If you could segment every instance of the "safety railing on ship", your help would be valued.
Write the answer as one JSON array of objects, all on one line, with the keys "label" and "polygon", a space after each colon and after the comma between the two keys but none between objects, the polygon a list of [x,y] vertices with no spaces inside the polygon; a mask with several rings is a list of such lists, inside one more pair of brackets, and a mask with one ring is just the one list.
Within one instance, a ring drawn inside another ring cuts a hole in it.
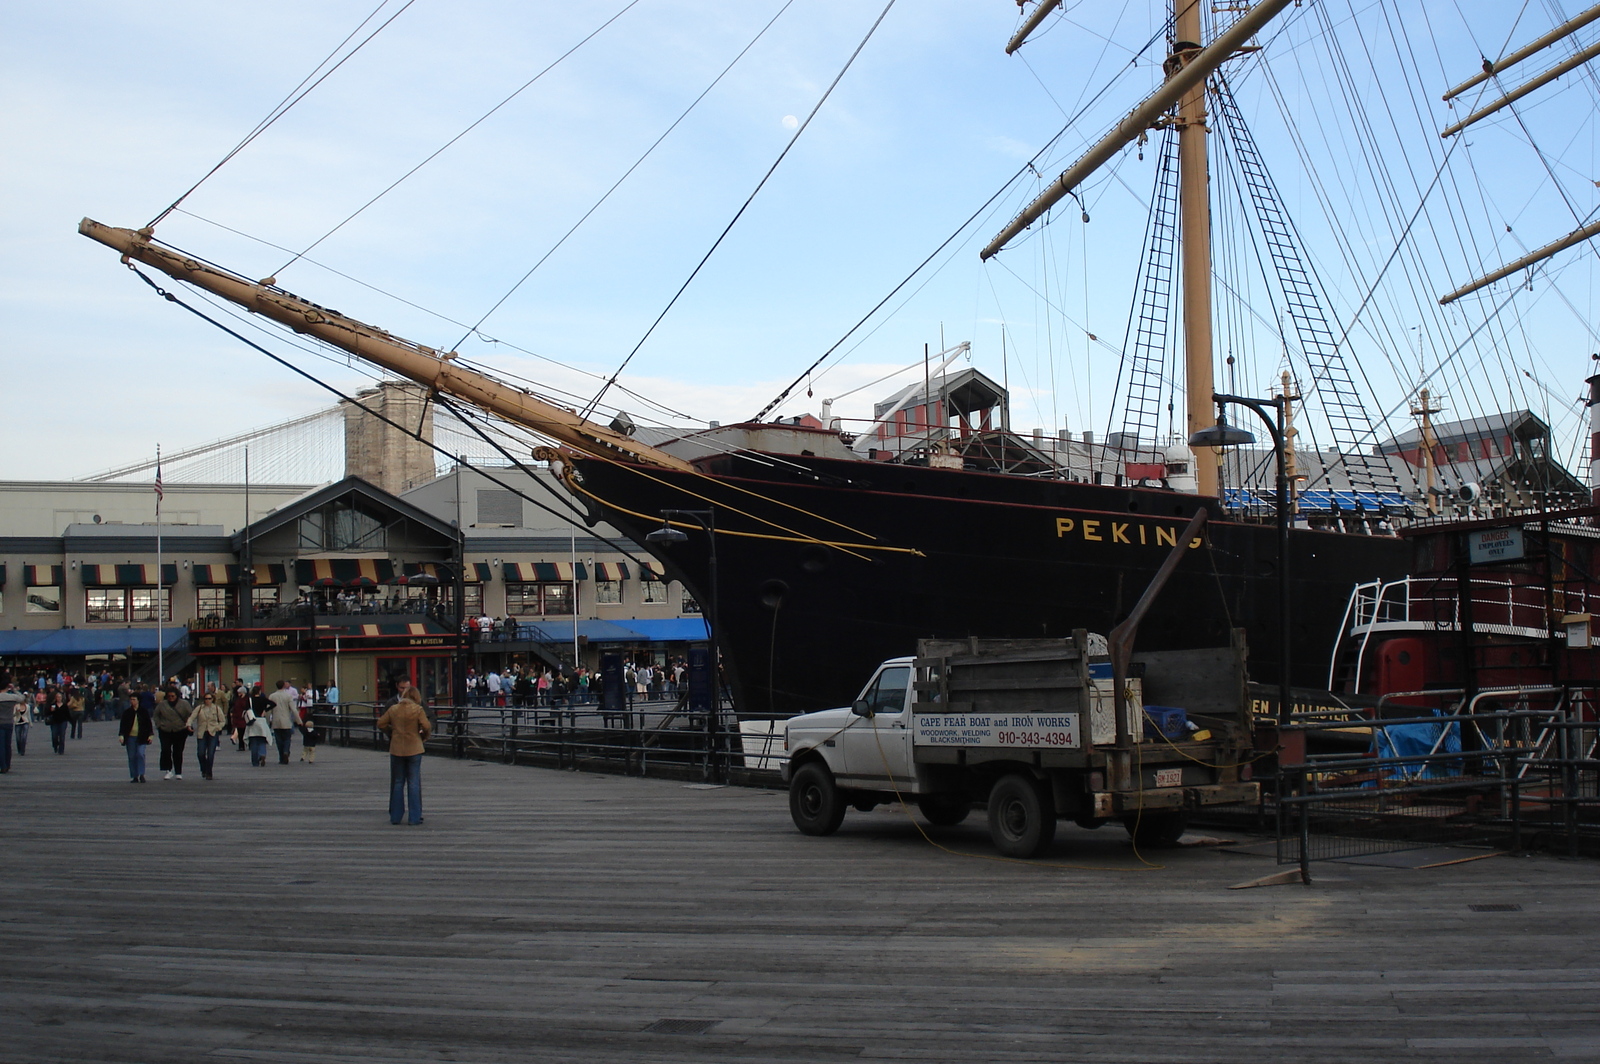
[{"label": "safety railing on ship", "polygon": [[1532,846],[1575,854],[1600,849],[1600,693],[1590,687],[1526,686],[1475,691],[1421,691],[1387,694],[1374,709],[1297,712],[1279,733],[1285,749],[1304,752],[1280,765],[1273,803],[1277,812],[1279,861],[1297,864],[1421,847],[1477,845],[1519,850]]}]

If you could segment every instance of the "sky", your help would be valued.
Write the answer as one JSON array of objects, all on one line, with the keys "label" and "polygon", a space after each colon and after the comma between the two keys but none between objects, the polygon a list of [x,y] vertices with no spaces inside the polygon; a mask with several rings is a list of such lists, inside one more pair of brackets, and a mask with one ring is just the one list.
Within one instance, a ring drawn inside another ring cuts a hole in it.
[{"label": "sky", "polygon": [[[1113,394],[1154,169],[1156,142],[1126,151],[1083,192],[989,265],[976,252],[1021,205],[1159,80],[1161,14],[1143,3],[1069,0],[1016,57],[1002,51],[1020,16],[1013,0],[897,0],[809,125],[799,130],[884,8],[877,0],[617,0],[287,1],[263,9],[173,0],[159,5],[69,0],[0,12],[0,122],[11,151],[1,173],[0,343],[14,412],[39,427],[0,452],[0,479],[65,479],[239,433],[328,406],[331,395],[153,294],[105,248],[76,235],[78,218],[142,227],[210,170],[349,35],[391,22],[159,222],[163,241],[427,345],[450,349],[581,403],[639,347],[609,400],[643,423],[735,422],[753,416],[952,235],[960,234],[776,413],[816,412],[826,397],[849,420],[918,375],[924,352],[971,340],[972,364],[1012,387],[1014,427],[1104,431],[1114,421]],[[1461,417],[1497,404],[1529,405],[1574,440],[1582,415],[1572,406],[1593,350],[1594,251],[1571,252],[1522,295],[1509,282],[1451,312],[1432,306],[1437,293],[1569,230],[1597,204],[1594,78],[1583,71],[1472,135],[1432,180],[1446,148],[1435,132],[1457,115],[1437,99],[1444,87],[1566,16],[1555,3],[1426,5],[1395,0],[1321,0],[1290,10],[1260,56],[1229,65],[1237,96],[1329,295],[1330,312],[1381,412],[1400,409],[1425,373]],[[1284,344],[1257,265],[1217,274],[1239,299],[1216,312],[1225,383],[1261,396],[1276,379]],[[265,332],[252,335],[341,390],[369,385],[373,375]],[[747,45],[750,50],[565,243],[550,249]],[[797,132],[793,147],[654,332],[644,336]],[[358,215],[358,209],[459,134],[459,139]],[[1217,222],[1219,245],[1248,244],[1246,230]],[[490,315],[490,311],[547,252],[549,258]],[[1035,173],[1013,178],[1043,148]]]}]

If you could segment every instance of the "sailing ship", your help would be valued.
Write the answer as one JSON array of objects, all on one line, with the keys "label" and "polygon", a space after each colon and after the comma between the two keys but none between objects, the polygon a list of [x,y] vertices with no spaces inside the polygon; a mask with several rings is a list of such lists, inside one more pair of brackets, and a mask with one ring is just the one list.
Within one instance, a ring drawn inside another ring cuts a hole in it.
[{"label": "sailing ship", "polygon": [[[1370,436],[1333,331],[1317,309],[1315,287],[1294,260],[1290,235],[1268,179],[1254,176],[1248,186],[1274,229],[1274,260],[1328,422],[1346,433],[1340,464],[1352,490],[1323,519],[1297,521],[1281,557],[1277,532],[1236,488],[1223,491],[1217,450],[1183,447],[1182,438],[1214,423],[1208,126],[1240,124],[1219,71],[1293,0],[1260,0],[1204,44],[1198,4],[1175,2],[1163,83],[1009,223],[983,252],[994,255],[1125,147],[1159,128],[1169,181],[1155,199],[1181,251],[1145,263],[1144,289],[1167,287],[1182,306],[1187,432],[1165,449],[1110,476],[1073,479],[1057,465],[1022,476],[992,458],[1016,444],[1005,430],[977,425],[946,432],[953,416],[973,413],[925,389],[917,417],[940,428],[922,448],[882,456],[827,423],[779,426],[759,421],[716,432],[647,443],[624,416],[607,425],[461,364],[454,352],[431,349],[161,244],[150,230],[115,229],[85,218],[79,231],[146,265],[551,441],[536,451],[596,522],[609,522],[650,553],[704,605],[741,713],[786,715],[846,702],[875,663],[910,651],[918,638],[1067,636],[1073,629],[1108,630],[1127,614],[1193,515],[1203,507],[1211,514],[1140,633],[1141,647],[1172,649],[1227,645],[1238,628],[1246,633],[1254,679],[1322,685],[1356,585],[1398,581],[1411,563],[1411,546],[1391,533],[1410,505],[1389,467],[1360,442]],[[1155,368],[1134,359],[1128,409],[1150,405]],[[1287,566],[1295,608],[1291,625],[1280,611],[1279,566]],[[1048,0],[1037,8],[1008,47],[1017,47],[1053,6]],[[1285,420],[1293,402],[1288,383],[1273,403]],[[688,540],[671,546],[652,531],[676,527]],[[1259,166],[1253,144],[1235,137],[1235,149]],[[1143,320],[1133,347],[1155,345]]]}]

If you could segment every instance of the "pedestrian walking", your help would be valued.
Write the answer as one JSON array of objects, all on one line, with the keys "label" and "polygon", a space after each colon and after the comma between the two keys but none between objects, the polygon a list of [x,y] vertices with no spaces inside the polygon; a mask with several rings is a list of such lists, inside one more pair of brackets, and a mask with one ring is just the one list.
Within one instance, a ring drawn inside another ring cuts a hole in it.
[{"label": "pedestrian walking", "polygon": [[12,757],[13,730],[18,708],[26,706],[26,697],[8,677],[0,694],[0,773],[10,772]]},{"label": "pedestrian walking", "polygon": [[268,718],[265,714],[271,711],[271,703],[259,694],[252,696],[243,714],[245,725],[243,733],[249,747],[252,767],[260,767],[266,764],[267,750],[272,734]]},{"label": "pedestrian walking", "polygon": [[154,716],[154,722],[160,743],[160,767],[166,780],[182,780],[183,755],[189,733],[188,722],[193,710],[191,704],[181,697],[180,690],[175,686],[170,686],[164,691],[162,701],[158,703]]},{"label": "pedestrian walking", "polygon": [[50,733],[52,751],[60,756],[65,753],[67,731],[71,724],[71,709],[65,692],[58,688],[54,692],[47,709],[46,718]]},{"label": "pedestrian walking", "polygon": [[70,725],[69,730],[69,737],[75,739],[83,739],[83,726],[86,710],[86,699],[84,687],[75,686],[70,693],[68,700]]},{"label": "pedestrian walking", "polygon": [[131,783],[145,783],[146,754],[145,749],[153,740],[154,727],[152,716],[139,700],[133,699],[123,713],[119,726],[119,742],[125,746]]},{"label": "pedestrian walking", "polygon": [[294,731],[299,721],[296,703],[296,693],[287,681],[279,679],[275,690],[268,698],[272,705],[270,713],[270,726],[275,738],[280,764],[288,764]]},{"label": "pedestrian walking", "polygon": [[389,811],[391,824],[399,824],[408,812],[408,822],[413,825],[423,823],[421,807],[421,764],[426,741],[432,729],[419,692],[415,687],[407,686],[399,698],[378,720],[377,727],[390,737],[390,755],[391,778]]},{"label": "pedestrian walking", "polygon": [[219,688],[208,698],[199,703],[188,718],[187,729],[196,736],[197,756],[204,780],[214,780],[214,761],[222,736],[228,725],[227,695]]},{"label": "pedestrian walking", "polygon": [[24,695],[20,701],[14,706],[13,731],[17,755],[25,756],[30,723],[32,719],[33,709],[32,697]]},{"label": "pedestrian walking", "polygon": [[315,710],[309,710],[302,728],[302,754],[300,760],[309,764],[314,764],[317,748],[323,739],[323,732],[316,719]]},{"label": "pedestrian walking", "polygon": [[246,713],[250,706],[250,695],[244,684],[240,683],[235,686],[229,708],[229,719],[232,740],[240,752],[246,748],[245,730],[247,726]]}]

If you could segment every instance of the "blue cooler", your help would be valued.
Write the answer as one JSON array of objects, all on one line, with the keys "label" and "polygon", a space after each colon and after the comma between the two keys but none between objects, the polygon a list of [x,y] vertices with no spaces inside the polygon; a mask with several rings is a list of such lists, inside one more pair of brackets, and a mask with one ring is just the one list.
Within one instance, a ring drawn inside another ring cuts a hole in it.
[{"label": "blue cooler", "polygon": [[1186,738],[1188,734],[1186,709],[1181,708],[1153,705],[1145,705],[1143,709],[1145,716],[1144,732],[1146,737],[1153,739],[1163,737],[1174,740]]}]

